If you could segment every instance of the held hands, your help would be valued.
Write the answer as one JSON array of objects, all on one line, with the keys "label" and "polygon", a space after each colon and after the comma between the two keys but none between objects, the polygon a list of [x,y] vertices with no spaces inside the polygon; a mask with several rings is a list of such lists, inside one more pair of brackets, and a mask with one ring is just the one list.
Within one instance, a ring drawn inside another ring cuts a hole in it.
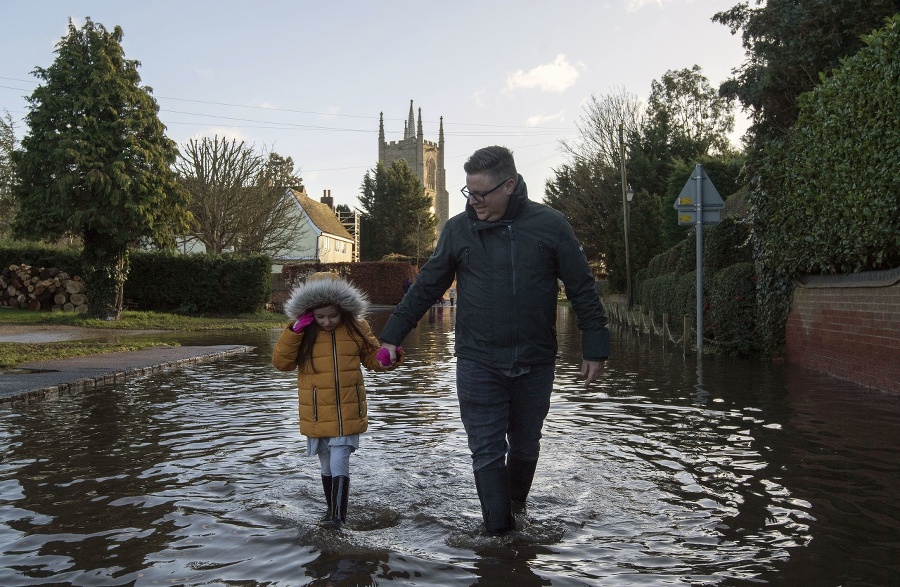
[{"label": "held hands", "polygon": [[583,361],[580,373],[585,379],[585,387],[589,386],[594,381],[598,380],[605,368],[605,361],[593,361],[584,359]]},{"label": "held hands", "polygon": [[308,311],[303,314],[299,316],[295,323],[291,326],[291,330],[296,333],[299,334],[309,325],[315,320],[314,316],[312,311]]},{"label": "held hands", "polygon": [[393,345],[388,343],[382,343],[381,348],[377,352],[376,357],[381,364],[385,367],[387,367],[395,363],[397,359],[397,352],[403,353],[402,347]]}]

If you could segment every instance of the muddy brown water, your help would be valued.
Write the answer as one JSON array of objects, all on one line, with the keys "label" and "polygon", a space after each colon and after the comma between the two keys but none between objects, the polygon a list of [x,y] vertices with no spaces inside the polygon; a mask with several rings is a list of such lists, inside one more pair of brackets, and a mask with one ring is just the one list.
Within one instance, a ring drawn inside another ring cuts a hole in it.
[{"label": "muddy brown water", "polygon": [[[417,585],[421,586],[656,585],[892,585],[900,574],[900,399],[789,365],[706,357],[701,368],[659,340],[614,333],[614,356],[601,383],[585,389],[577,377],[579,336],[570,311],[560,307],[558,375],[528,515],[519,531],[500,539],[480,533],[480,512],[454,393],[453,310],[430,311],[406,341],[408,364],[392,375],[368,375],[371,425],[351,463],[351,494],[348,527],[340,533],[318,527],[323,506],[317,461],[303,457],[304,442],[298,432],[294,377],[274,371],[268,361],[278,332],[172,335],[184,344],[251,344],[254,352],[37,403],[0,407],[0,585]],[[387,315],[379,311],[372,319],[377,332]]]}]

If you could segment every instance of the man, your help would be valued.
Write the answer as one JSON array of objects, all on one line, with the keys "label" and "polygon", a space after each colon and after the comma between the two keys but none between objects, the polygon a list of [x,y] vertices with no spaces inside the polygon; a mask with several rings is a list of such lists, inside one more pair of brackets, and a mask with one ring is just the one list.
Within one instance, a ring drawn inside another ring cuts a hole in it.
[{"label": "man", "polygon": [[432,304],[457,279],[456,343],[457,385],[461,416],[472,455],[475,481],[487,533],[497,535],[515,528],[511,507],[524,508],[538,461],[542,424],[549,410],[557,349],[556,328],[558,279],[562,279],[582,333],[583,364],[580,372],[588,385],[600,376],[611,350],[606,318],[584,252],[566,218],[558,211],[528,199],[525,181],[517,172],[512,154],[506,147],[494,146],[477,150],[464,165],[467,185],[461,191],[468,200],[465,211],[446,222],[435,251],[384,327],[380,339],[393,358],[397,347]]}]

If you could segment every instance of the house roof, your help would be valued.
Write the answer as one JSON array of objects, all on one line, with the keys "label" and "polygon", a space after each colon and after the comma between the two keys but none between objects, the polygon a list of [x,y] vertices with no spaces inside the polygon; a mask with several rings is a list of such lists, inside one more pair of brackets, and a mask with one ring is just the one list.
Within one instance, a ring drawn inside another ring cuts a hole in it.
[{"label": "house roof", "polygon": [[316,228],[325,233],[352,241],[353,238],[337,217],[331,207],[323,203],[313,200],[303,191],[290,189],[290,192],[308,216]]}]

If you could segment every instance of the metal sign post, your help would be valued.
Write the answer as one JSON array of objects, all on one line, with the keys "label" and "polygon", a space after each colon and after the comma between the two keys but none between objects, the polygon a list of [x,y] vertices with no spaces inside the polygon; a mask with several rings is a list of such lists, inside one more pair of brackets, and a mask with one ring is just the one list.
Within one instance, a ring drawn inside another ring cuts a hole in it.
[{"label": "metal sign post", "polygon": [[695,225],[696,235],[696,322],[697,340],[696,349],[699,358],[703,356],[703,224],[714,224],[720,222],[720,211],[724,206],[724,202],[710,179],[701,165],[697,164],[693,173],[682,190],[673,207],[677,211],[679,225]]},{"label": "metal sign post", "polygon": [[702,220],[703,204],[703,192],[702,177],[698,170],[703,170],[699,163],[697,165],[693,179],[696,180],[696,191],[695,208],[696,224],[695,228],[696,236],[696,326],[697,337],[696,348],[698,357],[702,357],[703,353],[703,306],[702,302],[703,282],[703,225]]}]

